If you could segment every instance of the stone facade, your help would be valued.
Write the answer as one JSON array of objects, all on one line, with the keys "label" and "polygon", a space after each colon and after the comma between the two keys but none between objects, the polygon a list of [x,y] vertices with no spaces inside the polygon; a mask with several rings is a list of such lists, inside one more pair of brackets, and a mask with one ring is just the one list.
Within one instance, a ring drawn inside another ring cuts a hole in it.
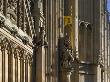
[{"label": "stone facade", "polygon": [[32,82],[32,56],[33,52],[32,48],[33,46],[32,42],[32,38],[34,34],[34,33],[33,18],[32,18],[30,10],[31,2],[27,0],[0,0],[0,67],[0,82]]},{"label": "stone facade", "polygon": [[108,20],[108,13],[106,10],[106,0],[0,0],[0,67],[0,82],[110,82],[110,55],[109,57],[110,51],[110,47],[109,43],[110,39],[110,23]]}]

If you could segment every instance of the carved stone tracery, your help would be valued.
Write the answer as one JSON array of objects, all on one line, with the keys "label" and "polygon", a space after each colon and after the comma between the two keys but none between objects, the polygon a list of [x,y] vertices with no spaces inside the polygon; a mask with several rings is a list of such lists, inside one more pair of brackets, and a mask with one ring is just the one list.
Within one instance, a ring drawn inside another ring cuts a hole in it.
[{"label": "carved stone tracery", "polygon": [[7,9],[7,13],[8,15],[7,14],[8,18],[9,18],[13,21],[16,21],[17,19],[17,0],[8,0],[7,7],[8,7]]},{"label": "carved stone tracery", "polygon": [[[18,79],[19,72],[18,70],[20,69],[20,79],[24,80],[24,78],[22,78],[21,75],[23,75],[23,77],[26,77],[25,80],[26,81],[28,81],[28,78],[30,78],[27,74],[30,74],[31,69],[29,69],[24,66],[30,67],[29,68],[33,67],[32,66],[32,53],[27,50],[30,50],[31,52],[31,46],[28,44],[30,40],[30,44],[32,45],[31,43],[31,39],[32,35],[31,30],[35,30],[34,29],[30,27],[34,26],[32,24],[32,17],[30,13],[30,5],[28,1],[29,0],[0,0],[0,12],[4,7],[3,13],[1,11],[0,13],[0,44],[0,49],[1,51],[3,64],[2,67],[3,71],[2,69],[3,78],[2,81],[5,82],[6,76],[5,74],[6,70],[4,69],[8,69],[8,73],[10,76],[8,75],[8,80],[11,82],[15,76],[15,81],[17,82],[19,78]],[[7,61],[8,67],[9,68],[6,68],[5,61]],[[19,29],[20,29],[24,32],[20,34]],[[2,29],[4,32],[6,31],[5,35],[2,34]],[[15,75],[13,78],[13,71],[15,71]],[[26,71],[24,69],[24,67],[28,70]],[[22,73],[26,72],[26,74],[25,74],[26,76]],[[12,67],[15,66],[15,69]],[[3,2],[6,1],[6,3]],[[26,44],[28,45],[23,45]],[[20,63],[20,67],[19,66]],[[21,2],[18,2],[19,1]],[[18,23],[20,24],[17,24]],[[18,39],[20,40],[17,40]],[[7,57],[9,58],[6,58]]]}]

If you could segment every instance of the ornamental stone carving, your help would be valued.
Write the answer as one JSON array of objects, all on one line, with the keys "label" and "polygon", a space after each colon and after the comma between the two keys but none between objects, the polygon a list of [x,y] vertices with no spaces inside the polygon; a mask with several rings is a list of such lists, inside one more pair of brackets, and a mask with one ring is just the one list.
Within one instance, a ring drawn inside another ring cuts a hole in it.
[{"label": "ornamental stone carving", "polygon": [[73,63],[74,59],[73,55],[73,51],[70,47],[69,44],[70,46],[70,41],[67,35],[66,37],[65,35],[64,42],[62,53],[62,58],[61,59],[62,63],[61,64],[63,69],[67,69],[68,71],[73,69]]},{"label": "ornamental stone carving", "polygon": [[24,60],[24,51],[21,47],[21,49],[19,49],[19,53],[17,54],[19,54],[19,58],[20,60]]},{"label": "ornamental stone carving", "polygon": [[46,48],[47,45],[46,36],[45,32],[44,27],[40,27],[39,40],[36,44],[36,46],[40,47],[41,46],[45,46]]},{"label": "ornamental stone carving", "polygon": [[7,11],[8,15],[7,14],[8,18],[9,18],[14,21],[18,20],[17,19],[17,0],[8,0],[7,7],[8,7]]},{"label": "ornamental stone carving", "polygon": [[68,50],[68,49],[64,52],[62,62],[62,67],[63,69],[67,69],[69,71],[73,70],[73,65],[74,59],[72,55],[73,55],[71,50]]},{"label": "ornamental stone carving", "polygon": [[31,54],[29,54],[28,56],[28,60],[30,67],[32,64],[33,59]]},{"label": "ornamental stone carving", "polygon": [[70,42],[70,37],[68,37],[68,34],[65,34],[65,36],[60,38],[59,41],[59,51],[60,55],[59,53],[60,57],[59,61],[60,63],[60,78],[61,76],[60,81],[63,82],[70,82],[70,78],[72,71],[73,73],[74,67],[73,68],[74,60],[74,55],[73,50],[70,45],[71,45]]},{"label": "ornamental stone carving", "polygon": [[23,43],[26,44],[30,41],[29,40],[28,37],[24,36],[22,38]]},{"label": "ornamental stone carving", "polygon": [[0,17],[0,22],[1,24],[5,22],[5,20],[1,15]]},{"label": "ornamental stone carving", "polygon": [[19,55],[18,57],[18,52],[16,48],[14,50],[14,58],[17,59],[18,59]]},{"label": "ornamental stone carving", "polygon": [[16,35],[18,32],[16,28],[14,27],[12,27],[11,33],[14,35]]}]

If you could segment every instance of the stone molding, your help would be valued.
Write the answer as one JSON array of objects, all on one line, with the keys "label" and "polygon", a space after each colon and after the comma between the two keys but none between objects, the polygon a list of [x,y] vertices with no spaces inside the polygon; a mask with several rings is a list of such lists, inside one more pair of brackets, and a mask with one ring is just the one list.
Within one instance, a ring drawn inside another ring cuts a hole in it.
[{"label": "stone molding", "polygon": [[20,29],[17,29],[19,28],[15,25],[11,23],[12,22],[0,13],[0,21],[2,25],[0,29],[2,29],[6,30],[9,34],[15,36],[13,37],[18,38],[25,44],[26,44],[30,43],[32,46],[32,38],[31,38],[25,33]]},{"label": "stone molding", "polygon": [[[20,41],[14,37],[12,36],[8,33],[2,29],[0,27],[0,36],[2,37],[3,35],[3,38],[6,38],[11,41],[9,42],[13,42],[14,45],[19,46],[23,49],[27,51],[28,53],[29,51],[31,55],[33,51],[32,52],[32,47],[30,47],[24,44]],[[1,37],[1,39],[2,39],[2,38]]]},{"label": "stone molding", "polygon": [[[16,44],[7,38],[2,35],[0,35],[0,38],[1,42],[0,40],[1,51],[4,52],[2,51],[7,51],[8,56],[9,55],[13,55],[15,59],[19,59],[25,61],[23,60],[27,60],[29,63],[30,65],[32,62],[32,53],[31,52],[26,50],[27,49],[23,49],[20,45],[19,47],[19,44]],[[25,62],[24,61],[24,63],[25,63]]]}]

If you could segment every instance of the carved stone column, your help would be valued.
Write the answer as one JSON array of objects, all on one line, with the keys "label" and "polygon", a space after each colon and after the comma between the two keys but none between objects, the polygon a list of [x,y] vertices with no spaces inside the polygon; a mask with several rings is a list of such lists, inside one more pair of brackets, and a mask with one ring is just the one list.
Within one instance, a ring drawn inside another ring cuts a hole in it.
[{"label": "carved stone column", "polygon": [[38,48],[36,43],[38,39],[39,35],[39,27],[38,29],[39,25],[40,13],[40,9],[38,7],[38,1],[40,0],[35,0],[37,1],[33,0],[32,4],[31,2],[32,6],[31,8],[32,10],[32,14],[34,19],[35,33],[33,37],[33,46],[34,44],[33,49],[33,57],[32,70],[32,82],[36,82],[36,78],[38,73],[37,74],[37,69],[35,68],[40,66],[37,66],[37,64],[36,59],[38,62],[37,58],[40,59],[36,56],[38,55],[39,57],[38,52]]},{"label": "carved stone column", "polygon": [[[71,82],[70,76],[71,78],[71,74],[73,71],[73,61],[74,63],[73,51],[70,46],[70,41],[68,37],[66,36],[65,35],[64,41],[65,42],[61,41],[63,43],[62,47],[63,45],[63,49],[60,53],[60,75],[59,82]],[[62,48],[61,47],[61,49],[62,49]]]},{"label": "carved stone column", "polygon": [[[33,65],[36,63],[36,66],[33,66],[33,69],[36,71],[36,76],[33,77],[36,77],[32,79],[35,79],[34,82],[38,81],[39,82],[45,82],[45,47],[47,46],[47,42],[45,40],[45,31],[44,27],[39,27],[40,30],[39,35],[38,39],[39,38],[37,41],[38,42],[34,42],[34,46],[35,50],[34,51],[34,55],[33,56],[37,58],[33,61]],[[33,38],[35,39],[38,37]],[[35,73],[35,72],[34,71],[34,73]]]}]

